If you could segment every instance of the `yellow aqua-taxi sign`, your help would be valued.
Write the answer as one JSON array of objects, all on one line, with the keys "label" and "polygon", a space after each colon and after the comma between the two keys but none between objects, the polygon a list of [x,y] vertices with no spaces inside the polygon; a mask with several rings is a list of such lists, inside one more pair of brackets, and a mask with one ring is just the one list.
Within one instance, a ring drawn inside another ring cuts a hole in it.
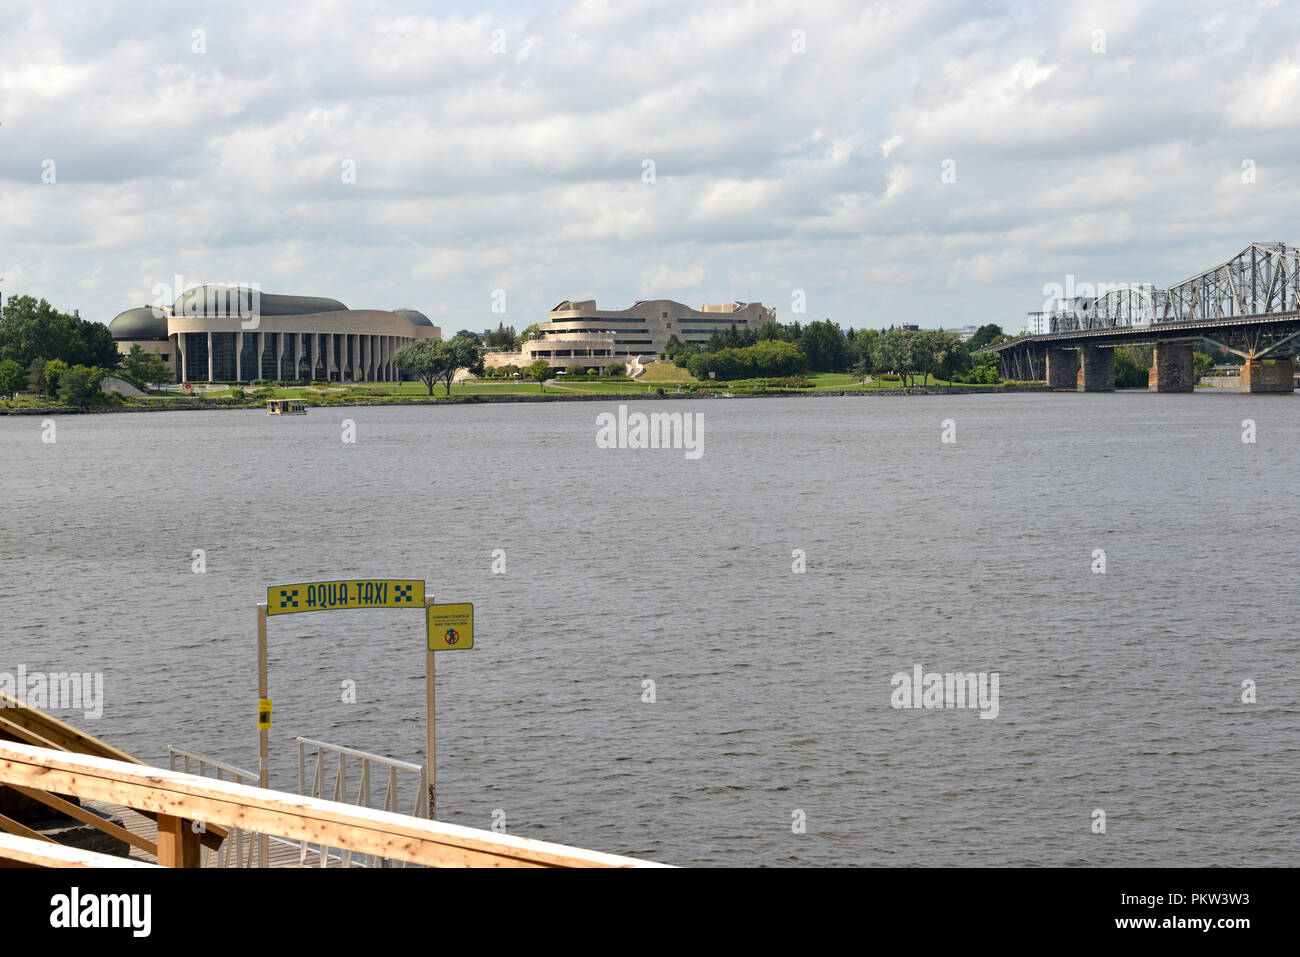
[{"label": "yellow aqua-taxi sign", "polygon": [[267,614],[276,615],[313,611],[382,608],[418,608],[425,604],[425,582],[421,580],[345,580],[272,586],[267,589]]},{"label": "yellow aqua-taxi sign", "polygon": [[427,606],[427,638],[429,651],[471,649],[473,645],[473,606],[470,602],[456,604],[432,604]]}]

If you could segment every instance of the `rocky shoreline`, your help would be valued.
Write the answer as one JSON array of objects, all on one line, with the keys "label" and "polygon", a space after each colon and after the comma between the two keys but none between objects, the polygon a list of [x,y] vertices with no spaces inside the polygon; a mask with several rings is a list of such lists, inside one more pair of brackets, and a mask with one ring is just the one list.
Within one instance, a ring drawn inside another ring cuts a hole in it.
[{"label": "rocky shoreline", "polygon": [[[923,389],[797,390],[775,391],[761,394],[731,395],[703,392],[573,394],[456,396],[449,398],[405,398],[399,402],[361,398],[319,405],[308,404],[308,408],[338,408],[384,406],[428,406],[497,403],[560,402],[596,402],[656,400],[685,400],[832,397],[876,397],[1053,391],[1049,386],[998,386],[942,387]],[[159,402],[150,404],[92,407],[81,409],[54,406],[48,407],[0,409],[0,415],[28,415],[140,413],[221,410],[247,410],[265,408],[262,402],[227,403],[220,400],[191,399],[180,402]]]}]

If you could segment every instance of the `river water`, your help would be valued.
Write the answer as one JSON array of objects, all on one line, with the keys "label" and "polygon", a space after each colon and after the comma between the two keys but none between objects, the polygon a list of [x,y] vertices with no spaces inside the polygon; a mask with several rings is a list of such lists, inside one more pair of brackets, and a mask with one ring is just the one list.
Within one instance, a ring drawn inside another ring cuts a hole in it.
[{"label": "river water", "polygon": [[[1293,484],[1300,464],[1298,397],[1121,393],[629,402],[630,410],[703,414],[703,456],[672,449],[597,448],[596,419],[612,402],[314,409],[305,417],[269,418],[257,411],[56,417],[55,443],[43,443],[40,418],[0,416],[0,671],[103,672],[103,716],[50,710],[149,763],[165,763],[168,744],[256,770],[256,606],[269,584],[355,578],[424,578],[433,598],[475,603],[475,650],[437,657],[439,817],[462,824],[687,865],[1295,865],[1300,851],[1300,672],[1293,607],[1298,577]],[[424,760],[424,625],[419,613],[388,609],[271,618],[272,785],[297,789],[296,734],[418,762]],[[893,708],[891,677],[923,671],[998,673],[997,717],[969,708]],[[355,422],[355,443],[342,442],[344,418]],[[1255,442],[1242,442],[1244,419],[1255,421]],[[1257,701],[1242,703],[1245,681],[1255,682]],[[207,571],[194,573],[194,549],[203,549]]]}]

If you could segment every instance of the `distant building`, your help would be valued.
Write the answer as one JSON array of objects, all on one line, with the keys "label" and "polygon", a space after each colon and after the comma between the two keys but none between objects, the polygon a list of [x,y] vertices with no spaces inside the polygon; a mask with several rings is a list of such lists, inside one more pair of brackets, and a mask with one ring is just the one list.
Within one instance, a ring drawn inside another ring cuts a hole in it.
[{"label": "distant building", "polygon": [[396,381],[401,377],[392,360],[397,349],[422,339],[441,339],[441,330],[418,310],[351,310],[335,299],[256,293],[256,306],[248,289],[210,285],[189,289],[171,306],[133,308],[116,316],[108,326],[120,352],[127,355],[134,344],[156,354],[171,366],[175,381],[329,380],[338,381]]},{"label": "distant building", "polygon": [[756,303],[735,302],[718,305],[704,305],[698,311],[674,300],[641,300],[624,310],[598,310],[595,300],[573,301],[565,300],[548,312],[546,321],[538,325],[539,337],[524,343],[519,353],[490,353],[484,360],[492,367],[513,364],[525,366],[541,358],[555,367],[584,366],[597,367],[643,355],[654,355],[664,352],[672,335],[681,342],[701,345],[708,342],[713,332],[732,327],[757,329],[769,321],[775,321],[775,310]]},{"label": "distant building", "polygon": [[915,324],[905,324],[907,323],[901,325],[901,329],[905,331],[919,331],[920,329],[919,325]]},{"label": "distant building", "polygon": [[1052,310],[1027,313],[1026,332],[1032,335],[1046,334],[1067,329],[1087,328],[1095,302],[1094,297],[1074,297],[1067,299],[1057,299]]},{"label": "distant building", "polygon": [[968,325],[957,329],[949,330],[959,338],[963,342],[970,340],[978,330],[978,327],[974,325]]}]

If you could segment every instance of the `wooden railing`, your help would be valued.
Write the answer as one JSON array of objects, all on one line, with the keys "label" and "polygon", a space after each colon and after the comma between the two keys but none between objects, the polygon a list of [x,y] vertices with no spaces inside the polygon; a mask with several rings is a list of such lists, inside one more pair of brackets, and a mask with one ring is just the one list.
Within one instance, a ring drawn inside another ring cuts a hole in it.
[{"label": "wooden railing", "polygon": [[[46,748],[106,758],[122,762],[143,765],[137,759],[6,693],[0,691],[0,745],[15,741]],[[156,854],[155,844],[59,797],[57,793],[45,793],[39,789],[16,786],[16,790],[37,801],[151,854]],[[0,831],[28,839],[50,841],[20,823],[0,813]],[[226,836],[226,830],[213,825],[198,837],[202,845],[214,850],[220,848]],[[142,812],[152,818],[152,812]]]},{"label": "wooden railing", "polygon": [[[100,757],[0,740],[0,784],[118,804],[156,815],[158,824],[157,860],[166,867],[198,867],[200,835],[192,822],[238,828],[426,866],[619,867],[658,866],[645,861],[364,808]],[[17,862],[14,839],[0,840],[0,858]]]}]

